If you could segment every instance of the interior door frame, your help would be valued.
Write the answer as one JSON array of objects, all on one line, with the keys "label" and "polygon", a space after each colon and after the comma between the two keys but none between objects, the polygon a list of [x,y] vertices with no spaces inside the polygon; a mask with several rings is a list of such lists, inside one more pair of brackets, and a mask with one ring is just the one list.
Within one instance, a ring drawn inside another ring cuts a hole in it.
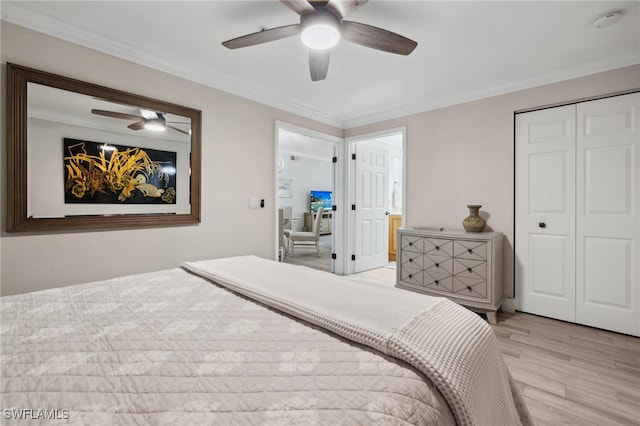
[{"label": "interior door frame", "polygon": [[351,258],[351,253],[355,253],[355,246],[357,227],[355,221],[355,212],[351,210],[350,205],[355,202],[356,197],[355,190],[355,170],[354,161],[350,160],[355,152],[356,144],[360,142],[370,141],[384,137],[395,135],[400,135],[402,139],[402,188],[401,192],[402,206],[402,210],[401,227],[406,226],[407,220],[406,198],[407,186],[407,147],[406,126],[393,128],[346,138],[344,146],[344,158],[348,159],[345,163],[345,174],[347,177],[345,184],[345,205],[349,207],[345,212],[346,231],[343,235],[348,236],[344,242],[345,246],[344,265],[345,274],[355,274],[355,263]]},{"label": "interior door frame", "polygon": [[346,202],[344,192],[344,162],[343,158],[344,154],[344,139],[340,137],[334,136],[278,120],[275,121],[274,145],[274,155],[272,161],[274,168],[274,182],[273,186],[274,190],[273,196],[274,202],[274,243],[275,249],[274,256],[274,260],[278,261],[278,239],[279,241],[278,216],[277,212],[278,206],[278,177],[277,164],[279,157],[280,148],[279,143],[279,132],[281,129],[329,142],[334,144],[334,154],[338,161],[334,164],[333,187],[333,204],[337,206],[337,211],[333,212],[332,235],[332,244],[333,252],[336,256],[332,263],[332,272],[336,274],[344,274],[345,257],[344,244],[345,237],[344,214],[346,210]]}]

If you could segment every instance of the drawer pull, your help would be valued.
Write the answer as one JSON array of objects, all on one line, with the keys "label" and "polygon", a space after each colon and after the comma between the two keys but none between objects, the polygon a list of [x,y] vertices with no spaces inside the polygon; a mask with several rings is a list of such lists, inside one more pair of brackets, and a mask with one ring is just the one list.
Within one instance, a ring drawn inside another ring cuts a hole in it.
[{"label": "drawer pull", "polygon": [[470,293],[472,290],[472,289],[469,285],[467,288]]},{"label": "drawer pull", "polygon": [[409,242],[409,246],[413,246],[413,243],[411,242]]},{"label": "drawer pull", "polygon": [[471,254],[473,254],[473,250],[472,249],[468,249],[468,253]]},{"label": "drawer pull", "polygon": [[409,259],[409,262],[412,263],[413,261],[413,259]]},{"label": "drawer pull", "polygon": [[436,268],[439,268],[440,267],[439,263],[435,263]]},{"label": "drawer pull", "polygon": [[439,246],[435,246],[435,248],[438,252],[440,249],[440,247]]},{"label": "drawer pull", "polygon": [[468,267],[470,268],[467,268],[467,271],[470,273],[472,273],[472,268]]},{"label": "drawer pull", "polygon": [[435,280],[435,284],[438,285],[439,285],[439,281],[437,280]]},{"label": "drawer pull", "polygon": [[411,274],[408,276],[410,280],[411,278],[412,280],[413,276]]}]

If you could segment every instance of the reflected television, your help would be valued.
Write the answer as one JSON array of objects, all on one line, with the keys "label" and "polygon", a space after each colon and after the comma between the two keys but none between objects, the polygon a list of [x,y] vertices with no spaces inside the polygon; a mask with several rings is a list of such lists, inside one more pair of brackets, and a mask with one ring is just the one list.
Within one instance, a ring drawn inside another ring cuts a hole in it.
[{"label": "reflected television", "polygon": [[321,207],[325,210],[331,210],[333,204],[332,201],[332,191],[325,191],[311,190],[310,193],[310,211],[315,212]]}]

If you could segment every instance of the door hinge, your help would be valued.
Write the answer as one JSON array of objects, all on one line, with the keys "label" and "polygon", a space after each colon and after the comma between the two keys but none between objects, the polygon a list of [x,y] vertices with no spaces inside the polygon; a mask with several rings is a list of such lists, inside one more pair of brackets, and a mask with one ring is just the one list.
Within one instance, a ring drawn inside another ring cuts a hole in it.
[{"label": "door hinge", "polygon": [[336,253],[332,253],[331,255],[331,259],[335,260],[336,258],[337,260],[337,255]]},{"label": "door hinge", "polygon": [[332,156],[332,161],[333,163],[337,163],[338,160],[336,156],[334,156],[333,158]]},{"label": "door hinge", "polygon": [[352,153],[351,158],[352,160],[356,160],[356,154],[354,153]]},{"label": "door hinge", "polygon": [[351,260],[354,261],[356,260],[356,257],[353,253],[351,256]]},{"label": "door hinge", "polygon": [[333,211],[337,211],[337,205],[332,205],[331,210]]},{"label": "door hinge", "polygon": [[356,209],[356,205],[354,204],[352,204],[351,209],[353,211],[357,210]]}]

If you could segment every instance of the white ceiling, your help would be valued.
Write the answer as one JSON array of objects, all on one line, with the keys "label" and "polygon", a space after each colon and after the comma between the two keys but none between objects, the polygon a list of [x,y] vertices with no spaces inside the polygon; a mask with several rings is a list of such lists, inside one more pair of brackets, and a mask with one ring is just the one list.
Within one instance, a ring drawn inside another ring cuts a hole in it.
[{"label": "white ceiling", "polygon": [[[306,49],[296,37],[236,50],[228,50],[221,45],[222,41],[268,28],[297,23],[299,16],[278,1],[67,1],[0,1],[1,19],[219,89],[343,128],[351,127],[624,66],[640,63],[640,1],[418,1],[372,0],[345,18],[399,33],[418,42],[416,50],[408,56],[393,55],[343,41],[333,49],[327,79],[317,82],[310,81]],[[623,10],[624,17],[614,26],[595,28],[591,23],[598,14],[613,10]]]}]

